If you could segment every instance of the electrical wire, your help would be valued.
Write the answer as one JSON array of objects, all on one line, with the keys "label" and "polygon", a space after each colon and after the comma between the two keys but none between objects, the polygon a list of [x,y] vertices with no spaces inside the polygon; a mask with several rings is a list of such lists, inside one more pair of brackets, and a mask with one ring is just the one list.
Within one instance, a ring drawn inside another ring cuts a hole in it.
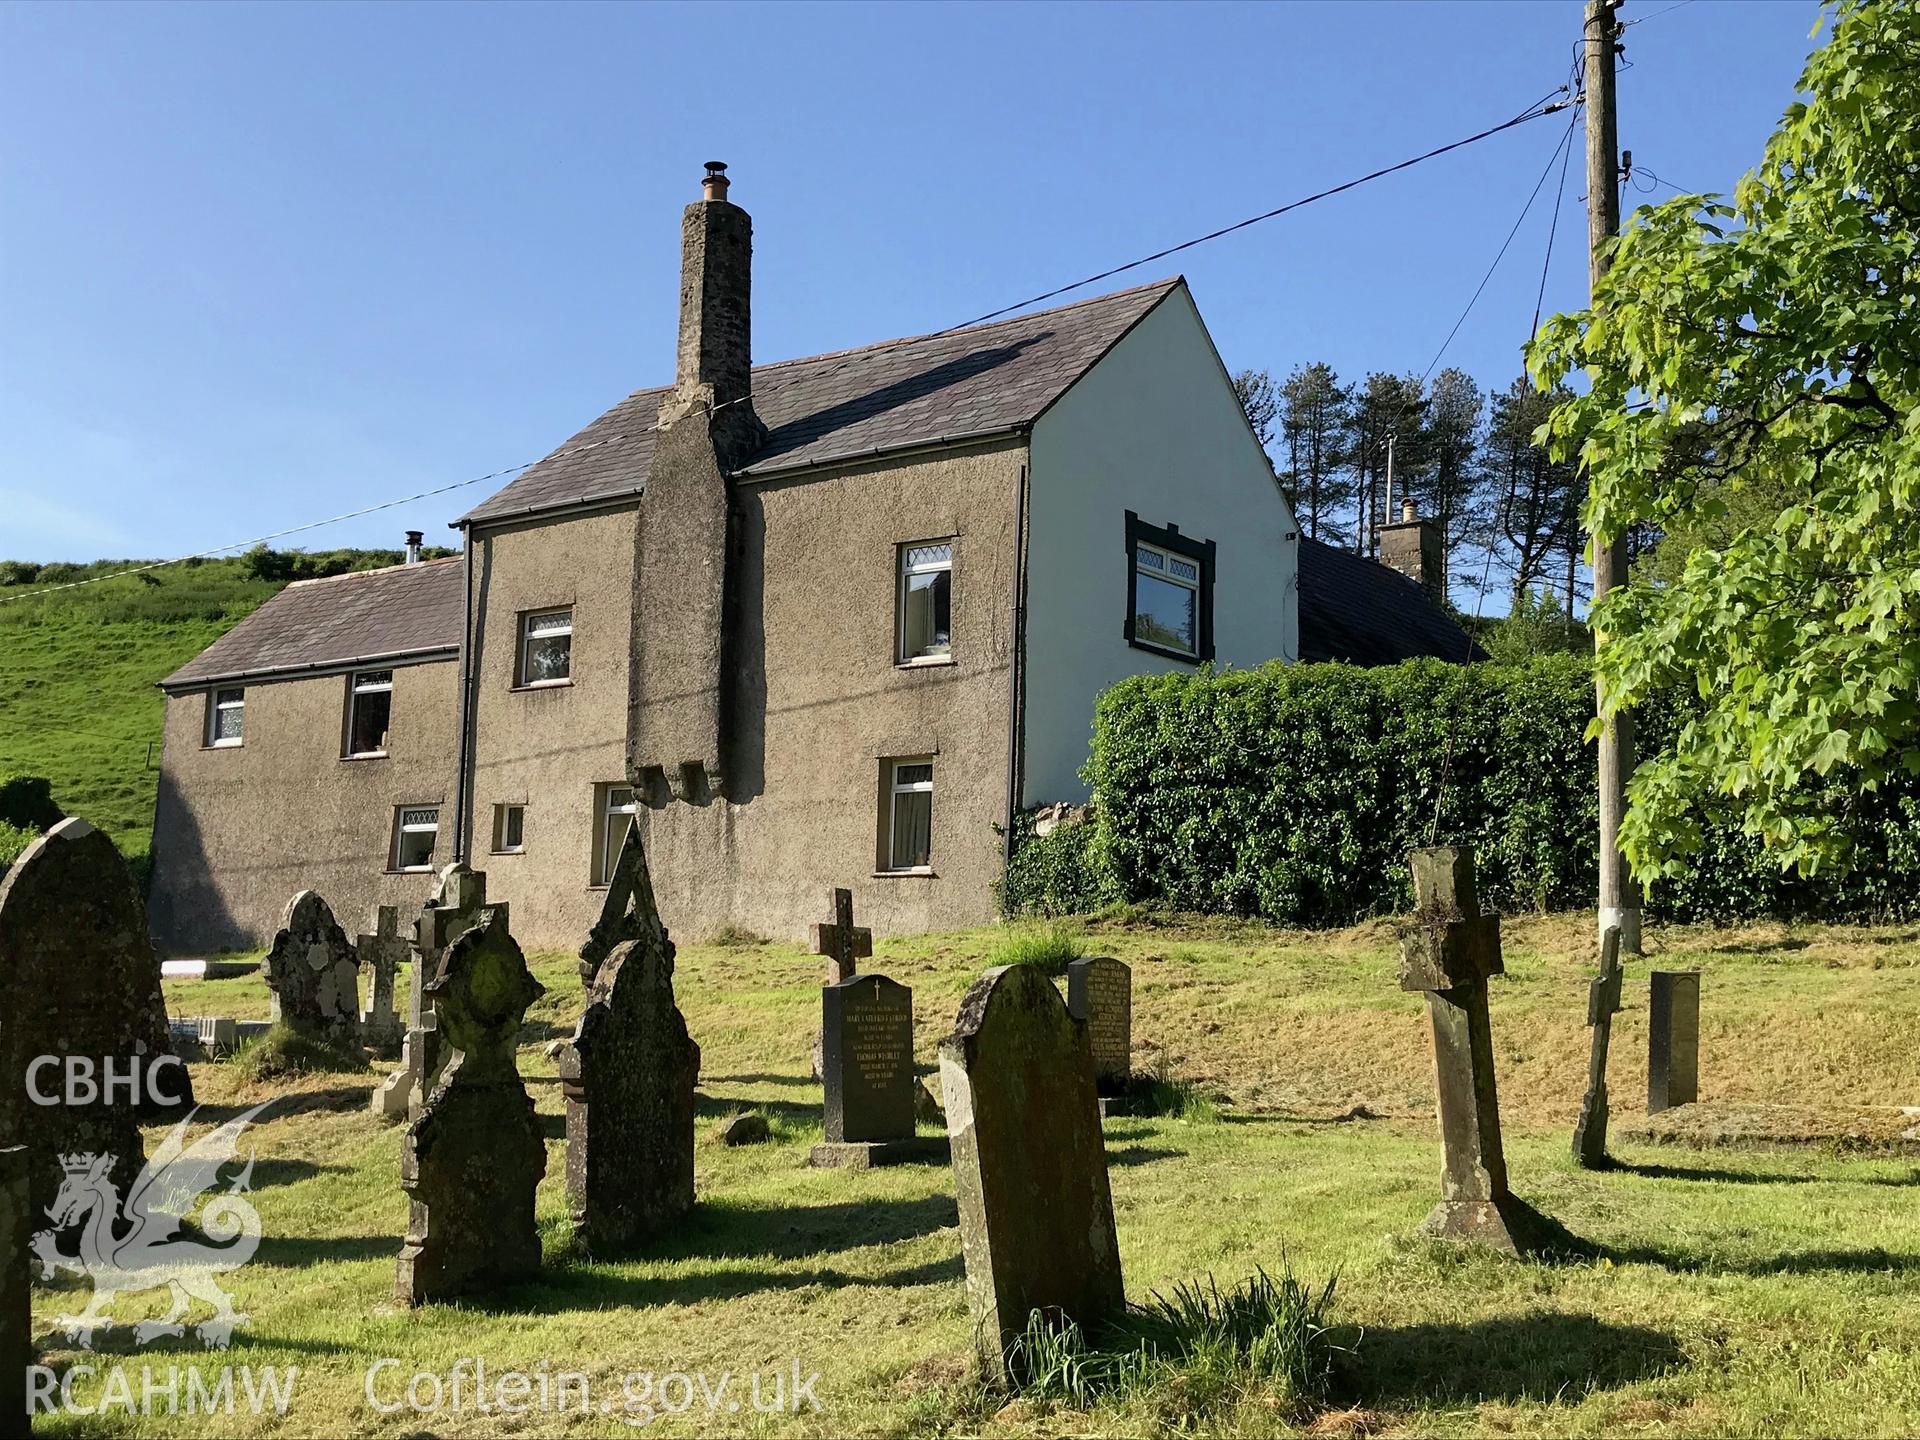
[{"label": "electrical wire", "polygon": [[[859,350],[834,369],[763,388],[757,395],[761,400],[804,379],[818,382],[857,362],[864,363],[877,354],[906,345],[925,343],[996,319],[1224,237],[1479,142],[1572,105],[1572,99],[1553,100],[1569,91],[1563,84],[1507,121],[1253,216],[993,310],[938,331]],[[223,554],[407,504],[520,472],[549,460],[556,460],[663,428],[657,423],[639,429],[439,487],[245,540],[118,571],[0,598],[0,604],[13,603]],[[751,402],[757,396],[751,392],[700,413],[708,417],[732,405]]]}]

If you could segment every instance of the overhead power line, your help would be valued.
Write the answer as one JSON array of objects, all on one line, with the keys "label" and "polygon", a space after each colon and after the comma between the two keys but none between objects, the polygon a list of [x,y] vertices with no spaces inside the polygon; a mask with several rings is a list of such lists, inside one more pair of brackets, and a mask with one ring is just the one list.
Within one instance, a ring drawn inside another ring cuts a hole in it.
[{"label": "overhead power line", "polygon": [[[1563,84],[1508,120],[1385,167],[1129,261],[1001,307],[934,332],[861,349],[826,375],[883,351],[942,338],[1214,241],[1490,138],[1570,106],[1569,87]],[[663,428],[656,423],[578,447],[388,501],[287,528],[249,539],[106,574],[0,597],[0,604],[17,602],[223,554],[396,507],[513,474],[546,460],[559,459]],[[736,404],[764,398],[801,381],[796,378],[715,406],[707,415]],[[817,381],[821,375],[808,375],[805,379]]]}]

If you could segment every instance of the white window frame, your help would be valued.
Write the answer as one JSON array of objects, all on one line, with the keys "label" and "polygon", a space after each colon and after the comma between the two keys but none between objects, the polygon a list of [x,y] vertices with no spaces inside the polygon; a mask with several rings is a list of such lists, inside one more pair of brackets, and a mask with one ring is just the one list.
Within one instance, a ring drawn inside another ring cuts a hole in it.
[{"label": "white window frame", "polygon": [[[241,746],[244,742],[246,687],[218,687],[209,692],[206,726],[206,744],[208,748],[231,748]],[[240,734],[223,738],[218,734],[221,711],[238,711],[240,718]]]},{"label": "white window frame", "polygon": [[[1144,640],[1143,644],[1197,660],[1201,647],[1204,568],[1192,558],[1144,540],[1136,540],[1133,564],[1137,573],[1193,592],[1193,639],[1190,647],[1177,646],[1157,639]],[[1135,612],[1132,619],[1137,631],[1139,614],[1138,587],[1136,582]],[[1174,573],[1174,565],[1192,572],[1191,576]],[[1160,562],[1157,566],[1145,562],[1147,556],[1156,557]]]},{"label": "white window frame", "polygon": [[[892,758],[887,763],[885,846],[885,872],[896,874],[931,874],[933,866],[932,843],[932,825],[935,755]],[[896,834],[900,796],[920,793],[928,794],[928,852],[926,862],[918,865],[901,865],[896,862]],[[930,773],[925,781],[901,782],[900,772],[904,767],[926,766]]]},{"label": "white window frame", "polygon": [[[393,873],[433,873],[433,853],[437,848],[440,808],[437,804],[396,806],[390,862]],[[429,833],[434,837],[425,865],[405,865],[401,864],[403,835]],[[429,812],[433,816],[431,824],[419,820],[409,821],[409,815],[417,816]]]},{"label": "white window frame", "polygon": [[[520,616],[520,631],[517,661],[517,688],[542,688],[572,685],[573,606],[567,605],[525,612]],[[551,639],[564,634],[568,641],[568,656],[567,673],[563,676],[533,679],[529,658],[532,642],[536,639]],[[536,622],[553,620],[557,617],[564,617],[564,629],[558,626],[535,633]]]},{"label": "white window frame", "polygon": [[[612,821],[619,816],[626,816],[630,825],[638,824],[639,797],[636,788],[623,782],[608,782],[596,787],[595,805],[594,870],[591,882],[594,887],[606,887],[610,882],[614,868],[619,858],[619,848],[612,843]],[[616,805],[613,797],[625,793],[625,803]]]},{"label": "white window frame", "polygon": [[[896,566],[896,631],[895,664],[901,666],[953,664],[951,632],[951,613],[954,540],[950,537],[909,542],[898,546]],[[949,638],[946,650],[927,654],[913,655],[907,654],[907,617],[908,581],[913,575],[944,573],[949,577]],[[947,552],[944,560],[912,564],[909,558],[914,550],[942,548]]]},{"label": "white window frame", "polygon": [[[388,696],[389,711],[388,728],[390,734],[392,719],[393,670],[389,669],[355,672],[350,676],[346,739],[346,753],[348,758],[384,758],[388,753],[385,748],[361,751],[352,748],[360,695],[382,693]],[[370,677],[385,677],[377,680]]]},{"label": "white window frame", "polygon": [[[494,820],[492,854],[520,854],[525,852],[525,817],[526,807],[525,803],[503,802],[494,806]],[[519,824],[519,834],[517,839],[510,839],[510,821],[517,815]]]}]

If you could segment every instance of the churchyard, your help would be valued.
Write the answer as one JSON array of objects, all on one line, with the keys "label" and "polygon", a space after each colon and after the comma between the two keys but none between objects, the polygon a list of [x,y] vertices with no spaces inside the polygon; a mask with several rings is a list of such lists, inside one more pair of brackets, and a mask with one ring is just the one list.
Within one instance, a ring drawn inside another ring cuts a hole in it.
[{"label": "churchyard", "polygon": [[[251,1263],[223,1278],[249,1320],[220,1361],[300,1369],[289,1415],[40,1417],[37,1434],[630,1434],[633,1421],[661,1434],[1109,1434],[1192,1428],[1217,1433],[1911,1433],[1920,1415],[1920,1126],[1920,1060],[1920,928],[1657,928],[1628,973],[1611,1041],[1612,1169],[1576,1169],[1568,1145],[1587,1079],[1590,917],[1516,916],[1503,921],[1504,971],[1486,982],[1512,1191],[1586,1243],[1585,1252],[1525,1262],[1422,1237],[1419,1226],[1440,1195],[1432,1046],[1423,996],[1400,989],[1400,944],[1390,921],[1325,933],[1121,910],[1026,940],[1041,958],[1075,947],[1131,967],[1133,1072],[1157,1079],[1152,1115],[1114,1114],[1103,1123],[1113,1221],[1130,1301],[1211,1276],[1223,1289],[1263,1269],[1316,1287],[1333,1275],[1331,1383],[1311,1401],[1215,1367],[1171,1368],[1076,1399],[1042,1383],[1006,1391],[983,1383],[974,1353],[954,1170],[944,1156],[865,1170],[808,1164],[827,1137],[811,1051],[822,1019],[820,955],[748,938],[679,945],[672,993],[700,1055],[693,1123],[694,1204],[620,1259],[582,1256],[567,1193],[568,1086],[559,1072],[584,999],[578,956],[530,955],[539,987],[516,1031],[517,1058],[547,1155],[534,1206],[538,1269],[449,1303],[400,1304],[394,1266],[409,1228],[401,1127],[373,1115],[368,1098],[393,1067],[262,1077],[247,1052],[190,1066],[203,1123],[272,1103],[246,1134],[263,1239]],[[970,986],[1007,946],[1006,928],[874,942],[855,968],[911,987],[913,1066],[940,1097],[939,1053]],[[1648,967],[1701,972],[1700,1105],[1645,1118]],[[77,1292],[68,1282],[34,1291],[34,1328],[45,1365],[208,1363],[198,1345],[133,1347],[117,1329],[85,1355],[55,1329]],[[472,1410],[472,1359],[492,1374],[576,1370],[593,1381],[591,1408],[518,1416]],[[660,1391],[628,1410],[621,1379],[632,1372],[793,1379],[796,1363],[821,1408],[756,1415],[740,1392]],[[272,997],[258,974],[165,983],[168,1012],[265,1021]],[[469,1408],[458,1414],[371,1409],[367,1391],[396,1406],[416,1373],[449,1383],[465,1359]],[[734,1148],[715,1141],[742,1112],[766,1119],[768,1141]],[[163,1308],[156,1294],[121,1301],[120,1326]]]}]

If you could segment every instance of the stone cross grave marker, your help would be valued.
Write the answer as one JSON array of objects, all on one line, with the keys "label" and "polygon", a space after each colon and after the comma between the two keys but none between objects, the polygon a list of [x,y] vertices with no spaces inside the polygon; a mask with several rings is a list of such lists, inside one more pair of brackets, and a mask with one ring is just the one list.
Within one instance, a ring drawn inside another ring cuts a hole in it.
[{"label": "stone cross grave marker", "polygon": [[1700,971],[1675,972],[1655,971],[1650,974],[1648,1089],[1648,1114],[1652,1114],[1698,1100],[1698,1063]]},{"label": "stone cross grave marker", "polygon": [[356,949],[361,965],[368,972],[368,997],[361,1014],[362,1033],[367,1043],[383,1054],[391,1054],[401,1045],[404,1028],[395,1010],[394,985],[397,968],[409,959],[411,948],[406,938],[399,934],[397,905],[381,905],[376,907],[372,920],[373,931],[356,936]]},{"label": "stone cross grave marker", "polygon": [[[0,1113],[0,1142],[27,1146],[31,1212],[42,1217],[64,1181],[60,1155],[113,1155],[113,1180],[127,1194],[144,1161],[139,1115],[177,1118],[194,1104],[189,1073],[173,1051],[157,959],[148,934],[144,903],[114,842],[83,819],[70,816],[30,844],[0,880]],[[67,1092],[68,1065],[88,1067],[95,1084],[91,1099]],[[35,1103],[29,1082],[45,1095],[80,1103]],[[44,1055],[56,1061],[28,1072]]]},{"label": "stone cross grave marker", "polygon": [[495,907],[453,941],[427,991],[449,1053],[440,1078],[407,1131],[402,1158],[402,1186],[410,1199],[407,1235],[396,1266],[396,1299],[408,1307],[488,1291],[538,1273],[541,1247],[534,1217],[535,1192],[546,1166],[546,1146],[533,1104],[517,1070],[515,1047],[526,1009],[544,993],[507,928],[505,907]]},{"label": "stone cross grave marker", "polygon": [[1123,1096],[1131,1075],[1131,971],[1124,963],[1109,957],[1090,957],[1070,962],[1067,968],[1067,1002],[1070,1013],[1088,1026],[1103,1117],[1111,1112],[1113,1101]]},{"label": "stone cross grave marker", "polygon": [[1486,978],[1503,972],[1498,916],[1480,912],[1472,846],[1417,848],[1409,854],[1416,904],[1415,922],[1401,930],[1401,990],[1426,993],[1434,1046],[1439,1125],[1443,1149],[1443,1197],[1421,1227],[1430,1235],[1476,1243],[1514,1255],[1531,1254],[1559,1243],[1562,1231],[1510,1192],[1500,1129]]},{"label": "stone cross grave marker", "polygon": [[1592,1032],[1588,1083],[1573,1136],[1573,1153],[1576,1163],[1584,1168],[1602,1168],[1607,1162],[1607,1131],[1609,1115],[1607,1068],[1613,1015],[1621,1010],[1622,970],[1619,959],[1620,928],[1609,925],[1602,937],[1599,975],[1589,984],[1589,1008],[1587,1022]]},{"label": "stone cross grave marker", "polygon": [[810,927],[810,953],[827,958],[823,984],[833,985],[851,978],[857,973],[857,961],[872,956],[872,934],[869,928],[855,926],[853,922],[853,899],[850,889],[836,888],[831,891],[830,903],[834,916],[833,921],[813,923]]},{"label": "stone cross grave marker", "polygon": [[360,1043],[358,977],[359,957],[324,899],[316,891],[302,890],[289,901],[264,963],[265,980],[272,994],[271,1018],[295,1033],[345,1047]]},{"label": "stone cross grave marker", "polygon": [[[461,862],[452,862],[436,877],[433,890],[414,923],[407,1031],[403,1040],[400,1065],[372,1093],[373,1113],[391,1122],[415,1116],[439,1072],[441,1058],[434,1007],[427,992],[443,956],[455,937],[481,922],[486,903],[484,872],[474,871]],[[505,921],[507,906],[489,907],[500,911]]]},{"label": "stone cross grave marker", "polygon": [[822,987],[822,1076],[824,1087],[824,1142],[811,1151],[810,1162],[815,1167],[861,1169],[915,1159],[944,1158],[949,1150],[944,1138],[916,1136],[916,1082],[913,1065],[912,989],[875,973],[851,977]]},{"label": "stone cross grave marker", "polygon": [[[810,953],[826,958],[822,984],[831,986],[851,978],[857,973],[857,961],[872,956],[871,929],[853,925],[853,899],[850,889],[836,887],[830,891],[829,905],[834,917],[831,921],[814,923],[809,926]],[[823,1031],[815,1031],[811,1053],[813,1078],[824,1081]]]},{"label": "stone cross grave marker", "polygon": [[566,1186],[577,1243],[591,1255],[616,1253],[654,1239],[687,1214],[694,1206],[694,1124],[700,1053],[675,1002],[672,982],[676,949],[660,919],[638,836],[630,836],[622,855],[632,913],[620,926],[630,937],[596,960],[586,1005],[573,1037],[558,1055],[566,1112]]},{"label": "stone cross grave marker", "polygon": [[1009,1380],[1007,1347],[1026,1327],[1033,1311],[1072,1320],[1087,1332],[1124,1310],[1124,1291],[1087,1025],[1072,1018],[1054,983],[1036,967],[1018,964],[990,969],[967,991],[952,1035],[940,1047],[940,1066],[952,1155],[974,1341],[984,1375],[995,1384]]},{"label": "stone cross grave marker", "polygon": [[30,1237],[35,1225],[29,1203],[29,1152],[25,1145],[0,1146],[0,1414],[18,1423],[27,1413],[26,1374],[34,1359],[31,1313]]}]

